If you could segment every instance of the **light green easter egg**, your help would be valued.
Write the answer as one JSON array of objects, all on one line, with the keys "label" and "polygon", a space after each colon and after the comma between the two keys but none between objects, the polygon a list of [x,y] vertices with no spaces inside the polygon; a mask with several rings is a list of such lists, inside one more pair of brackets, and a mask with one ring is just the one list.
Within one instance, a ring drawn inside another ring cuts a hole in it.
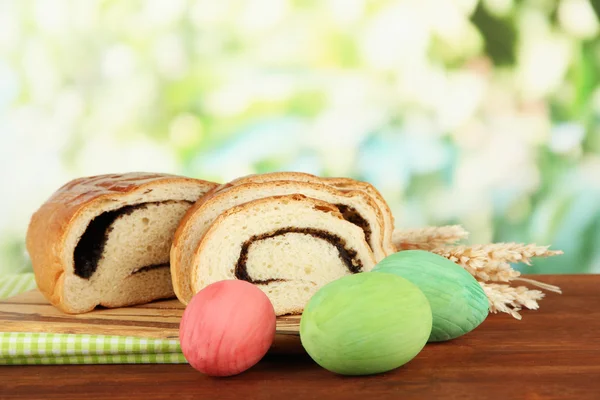
[{"label": "light green easter egg", "polygon": [[336,373],[347,375],[364,375],[380,373],[394,369],[408,362],[418,354],[426,343],[431,331],[432,318],[430,306],[424,294],[414,285],[407,280],[396,275],[383,273],[360,273],[341,278],[324,286],[310,300],[303,313],[300,326],[300,335],[302,344],[310,356],[321,366]]}]

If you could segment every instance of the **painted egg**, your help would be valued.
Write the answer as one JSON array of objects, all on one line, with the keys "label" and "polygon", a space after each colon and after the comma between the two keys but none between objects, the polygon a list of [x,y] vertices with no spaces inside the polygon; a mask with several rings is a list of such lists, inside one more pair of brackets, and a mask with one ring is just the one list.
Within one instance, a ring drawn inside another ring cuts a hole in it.
[{"label": "painted egg", "polygon": [[424,294],[414,285],[407,280],[392,274],[378,273],[360,273],[343,277],[324,286],[311,299],[305,309],[301,319],[300,334],[302,344],[310,356],[321,366],[333,372],[346,375],[364,375],[380,373],[397,368],[411,360],[419,353],[426,343],[431,331],[432,318],[430,306]]},{"label": "painted egg", "polygon": [[211,284],[196,294],[185,309],[180,325],[179,335],[182,352],[192,367],[205,374],[213,376],[228,376],[241,373],[256,364],[267,352],[274,340],[276,325],[276,317],[272,304],[264,293],[254,285],[240,280],[225,280]]},{"label": "painted egg", "polygon": [[470,332],[482,323],[488,315],[489,303],[484,291],[472,275],[455,263],[441,256],[426,251],[414,250],[396,252],[383,260],[372,270],[373,272],[392,273],[407,279],[420,288],[430,303],[433,316],[433,324],[429,342],[435,342],[453,339]]}]

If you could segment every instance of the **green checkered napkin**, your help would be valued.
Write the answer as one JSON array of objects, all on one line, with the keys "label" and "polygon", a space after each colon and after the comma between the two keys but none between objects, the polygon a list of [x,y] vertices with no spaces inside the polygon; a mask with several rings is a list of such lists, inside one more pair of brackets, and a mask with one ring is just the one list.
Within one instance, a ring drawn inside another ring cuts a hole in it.
[{"label": "green checkered napkin", "polygon": [[131,364],[142,363],[186,363],[177,340],[147,339],[132,337],[97,335],[85,335],[30,333],[0,333],[0,364],[98,364],[127,363]]},{"label": "green checkered napkin", "polygon": [[[0,332],[0,365],[45,364],[120,364],[173,363],[186,363],[177,340],[169,340],[145,338],[101,335],[87,335],[13,332],[7,333]],[[0,278],[0,299],[10,297],[36,287],[32,273],[11,275]]]}]

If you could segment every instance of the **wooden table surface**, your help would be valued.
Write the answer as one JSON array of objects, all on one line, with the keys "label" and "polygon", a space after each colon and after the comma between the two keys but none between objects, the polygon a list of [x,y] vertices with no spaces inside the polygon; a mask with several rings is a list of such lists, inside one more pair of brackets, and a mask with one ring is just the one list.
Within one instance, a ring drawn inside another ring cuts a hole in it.
[{"label": "wooden table surface", "polygon": [[341,377],[320,368],[306,356],[273,356],[265,359],[252,369],[236,377],[215,379],[200,374],[187,365],[111,365],[77,366],[0,366],[0,399],[25,398],[64,399],[155,399],[171,397],[178,400],[183,399],[344,399],[357,398],[374,400],[387,398],[416,399],[600,399],[600,275],[543,276],[542,281],[562,286],[563,295],[550,294],[543,300],[539,311],[524,311],[522,322],[505,315],[492,315],[474,332],[450,342],[429,345],[412,361],[403,367],[383,375],[364,377]]}]

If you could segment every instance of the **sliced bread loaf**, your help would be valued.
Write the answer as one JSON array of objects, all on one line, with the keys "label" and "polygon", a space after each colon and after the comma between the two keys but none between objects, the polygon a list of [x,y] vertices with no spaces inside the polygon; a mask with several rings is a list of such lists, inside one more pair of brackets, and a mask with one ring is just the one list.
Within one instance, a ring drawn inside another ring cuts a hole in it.
[{"label": "sliced bread loaf", "polygon": [[214,187],[215,183],[165,174],[129,173],[120,175],[105,175],[76,179],[61,187],[32,217],[27,234],[27,247],[31,258],[37,284],[40,290],[53,305],[68,313],[81,313],[89,311],[98,305],[114,307],[145,303],[155,299],[172,297],[174,293],[171,284],[169,264],[169,252],[174,232],[184,214],[198,198]]},{"label": "sliced bread loaf", "polygon": [[195,293],[192,289],[189,277],[192,264],[191,259],[200,241],[211,225],[222,213],[235,206],[255,200],[275,196],[298,194],[324,201],[333,205],[339,210],[343,218],[356,225],[362,229],[366,240],[377,262],[386,257],[387,253],[383,246],[384,236],[383,217],[379,208],[372,198],[362,191],[341,191],[327,185],[305,181],[266,181],[262,183],[251,182],[235,185],[223,185],[197,202],[186,214],[176,232],[171,251],[171,274],[176,295],[183,302],[187,304]]},{"label": "sliced bread loaf", "polygon": [[255,284],[268,295],[278,315],[300,313],[311,296],[325,284],[347,274],[371,270],[376,261],[360,227],[346,220],[336,207],[323,201],[296,194],[285,196],[273,196],[248,202],[231,208],[220,215],[203,235],[191,261],[192,270],[189,277],[194,294],[213,282],[228,279],[241,279]]}]

